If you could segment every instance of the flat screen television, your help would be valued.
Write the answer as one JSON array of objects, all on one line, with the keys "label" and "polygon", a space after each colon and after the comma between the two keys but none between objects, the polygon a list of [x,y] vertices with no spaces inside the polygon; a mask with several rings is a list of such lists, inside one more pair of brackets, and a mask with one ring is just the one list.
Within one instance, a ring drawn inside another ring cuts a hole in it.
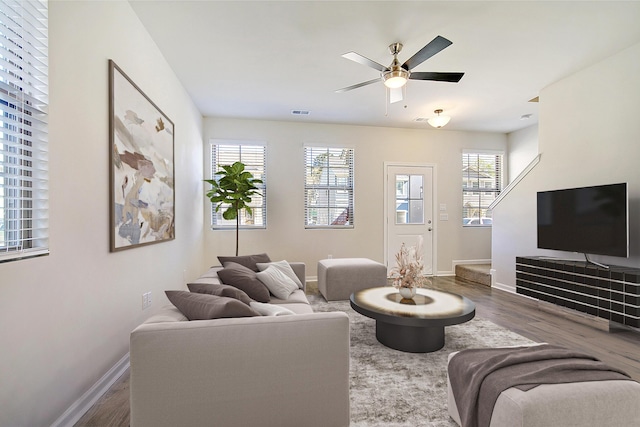
[{"label": "flat screen television", "polygon": [[537,242],[538,248],[582,253],[586,254],[628,257],[629,244],[628,217],[628,196],[626,183],[615,184],[537,192]]}]

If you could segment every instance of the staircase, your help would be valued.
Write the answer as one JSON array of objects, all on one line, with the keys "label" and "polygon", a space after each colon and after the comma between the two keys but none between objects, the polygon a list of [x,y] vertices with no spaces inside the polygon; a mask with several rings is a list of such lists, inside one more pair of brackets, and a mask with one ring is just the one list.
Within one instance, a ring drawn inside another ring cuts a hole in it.
[{"label": "staircase", "polygon": [[491,287],[491,276],[490,274],[491,264],[458,264],[455,268],[455,273],[456,277],[472,282],[480,284]]}]

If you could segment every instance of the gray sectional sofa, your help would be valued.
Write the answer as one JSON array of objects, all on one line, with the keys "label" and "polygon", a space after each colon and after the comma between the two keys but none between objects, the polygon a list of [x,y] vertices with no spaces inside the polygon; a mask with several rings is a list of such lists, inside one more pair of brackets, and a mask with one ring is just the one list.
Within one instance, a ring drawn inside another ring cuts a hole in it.
[{"label": "gray sectional sofa", "polygon": [[[314,313],[305,294],[305,266],[301,263],[290,263],[302,286],[284,300],[273,297],[265,307],[275,308],[270,315],[190,321],[173,305],[167,306],[134,330],[130,338],[130,361],[131,365],[130,392],[131,414],[130,423],[132,427],[244,426],[281,427],[292,426],[349,426],[349,322],[347,314],[339,312]],[[213,267],[193,283],[220,283],[218,273],[223,267]],[[294,314],[280,315],[278,307],[288,308]]]}]

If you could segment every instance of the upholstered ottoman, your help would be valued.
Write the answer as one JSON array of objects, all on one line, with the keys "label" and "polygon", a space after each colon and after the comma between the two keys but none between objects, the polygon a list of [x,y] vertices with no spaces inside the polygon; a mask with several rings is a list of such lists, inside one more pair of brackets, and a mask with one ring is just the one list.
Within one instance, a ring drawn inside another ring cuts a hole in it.
[{"label": "upholstered ottoman", "polygon": [[351,293],[364,289],[374,287],[386,286],[387,282],[387,268],[382,264],[366,258],[340,258],[336,259],[326,259],[318,261],[317,275],[318,273],[318,289],[327,301],[342,300],[346,300],[350,298]]},{"label": "upholstered ottoman", "polygon": [[[640,383],[626,380],[612,380],[610,381],[596,381],[540,385],[528,391],[522,391],[514,387],[507,389],[500,394],[495,404],[491,418],[490,427],[600,427],[604,426],[631,427],[640,425]],[[451,383],[448,378],[448,413],[461,426],[461,420],[451,387]],[[457,353],[452,353],[449,356],[449,360]]]}]

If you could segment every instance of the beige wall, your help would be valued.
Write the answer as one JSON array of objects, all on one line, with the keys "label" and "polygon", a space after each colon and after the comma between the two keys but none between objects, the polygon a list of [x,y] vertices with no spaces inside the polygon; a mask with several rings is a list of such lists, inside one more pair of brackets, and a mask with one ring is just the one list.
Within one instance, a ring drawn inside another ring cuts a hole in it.
[{"label": "beige wall", "polygon": [[[202,118],[131,9],[127,2],[50,2],[50,256],[0,264],[0,426],[49,426],[129,351],[129,332],[163,303],[163,290],[183,287],[183,270],[193,277],[202,270]],[[108,61],[111,57],[175,123],[176,237],[175,241],[109,254],[109,218]],[[141,294],[151,290],[154,299],[152,309],[141,311]]]},{"label": "beige wall", "polygon": [[594,256],[590,258],[601,263],[640,267],[640,173],[638,167],[640,156],[640,127],[637,122],[640,111],[640,98],[629,95],[640,93],[640,43],[609,58],[545,88],[540,95],[539,149],[542,154],[540,162],[495,209],[492,246],[493,266],[497,273],[496,282],[505,287],[515,287],[515,256],[538,255],[585,260],[581,254],[536,249],[536,191],[622,182],[628,182],[630,225],[630,258]]},{"label": "beige wall", "polygon": [[507,134],[508,142],[508,182],[511,183],[531,162],[538,154],[538,124]]},{"label": "beige wall", "polygon": [[[268,145],[268,228],[264,230],[240,230],[240,254],[267,252],[272,258],[304,261],[307,265],[307,275],[316,276],[317,260],[326,258],[330,253],[334,257],[365,257],[384,262],[384,231],[383,214],[384,162],[432,163],[437,165],[437,204],[447,204],[448,221],[436,221],[437,233],[437,265],[435,270],[441,274],[451,274],[453,261],[490,259],[491,231],[487,228],[463,228],[461,210],[461,152],[467,148],[499,149],[506,150],[506,134],[458,132],[442,130],[412,130],[391,128],[261,121],[214,118],[204,118],[205,152],[210,139],[225,139],[265,141]],[[303,159],[303,147],[305,143],[351,146],[355,148],[355,227],[351,230],[304,230],[303,193],[304,172]],[[205,234],[206,244],[205,254],[209,263],[215,264],[217,255],[233,254],[235,249],[235,231],[207,230]],[[209,223],[209,202],[204,207],[205,223]]]}]

